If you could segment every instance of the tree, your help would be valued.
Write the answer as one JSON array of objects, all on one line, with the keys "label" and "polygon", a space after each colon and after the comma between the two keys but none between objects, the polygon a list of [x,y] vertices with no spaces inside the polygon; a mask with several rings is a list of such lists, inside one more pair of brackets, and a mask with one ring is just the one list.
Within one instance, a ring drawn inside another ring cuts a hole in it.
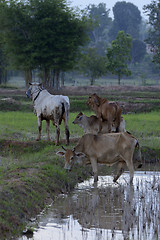
[{"label": "tree", "polygon": [[143,41],[139,40],[136,40],[136,39],[132,41],[132,45],[131,54],[132,63],[134,63],[134,64],[142,61],[146,53],[146,45]]},{"label": "tree", "polygon": [[101,56],[97,54],[97,50],[94,48],[88,48],[84,54],[83,55],[81,59],[80,66],[80,71],[86,76],[90,79],[91,85],[93,85],[95,81],[95,80],[99,78],[105,74],[106,70],[105,66],[106,58]]},{"label": "tree", "polygon": [[118,83],[120,86],[120,81],[122,76],[124,75],[128,76],[131,75],[131,71],[128,69],[127,65],[128,63],[131,59],[130,53],[132,45],[132,39],[130,35],[129,34],[125,34],[124,31],[119,31],[117,35],[116,40],[113,40],[110,48],[107,48],[107,54],[106,54],[108,59],[107,66],[107,70],[113,74],[117,75],[118,77]]},{"label": "tree", "polygon": [[9,3],[4,1],[0,1],[0,28],[3,32],[4,38],[5,48],[10,58],[15,69],[21,69],[26,72],[26,76],[28,76],[28,80],[31,80],[32,76],[32,69],[41,69],[44,73],[45,83],[51,80],[57,90],[59,87],[59,78],[60,72],[63,72],[72,69],[75,63],[78,54],[79,46],[83,45],[87,39],[87,31],[88,25],[85,17],[68,8],[65,0],[47,0],[43,1],[39,0],[31,0],[27,1],[9,0]]},{"label": "tree", "polygon": [[106,49],[107,43],[109,40],[108,34],[112,21],[112,20],[109,16],[109,14],[110,10],[106,8],[106,4],[104,3],[99,3],[97,6],[93,4],[90,4],[87,8],[87,15],[90,20],[91,18],[92,23],[92,27],[89,32],[89,36],[91,40],[88,47],[97,48],[99,54],[104,56],[104,49]]},{"label": "tree", "polygon": [[95,4],[90,4],[87,8],[88,15],[91,20],[92,18],[92,21],[94,25],[93,29],[90,32],[91,41],[96,43],[104,37],[103,35],[106,28],[110,25],[112,20],[111,19],[109,16],[109,10],[106,9],[106,4],[104,3],[99,3],[98,6],[94,5]]},{"label": "tree", "polygon": [[131,35],[133,39],[139,39],[139,32],[141,21],[141,14],[137,6],[129,2],[121,1],[123,2],[118,2],[114,5],[113,9],[114,19],[112,27],[110,31],[111,39],[111,40],[115,39],[118,32],[123,30],[124,32],[129,34]]},{"label": "tree", "polygon": [[149,30],[148,37],[146,41],[149,44],[152,51],[154,55],[153,58],[153,62],[159,65],[160,65],[160,1],[152,1],[151,4],[144,6],[145,13],[149,16],[149,20],[148,22],[150,25],[151,26]]},{"label": "tree", "polygon": [[5,54],[4,47],[1,43],[0,46],[0,84],[8,82],[7,81],[7,68],[8,62]]}]

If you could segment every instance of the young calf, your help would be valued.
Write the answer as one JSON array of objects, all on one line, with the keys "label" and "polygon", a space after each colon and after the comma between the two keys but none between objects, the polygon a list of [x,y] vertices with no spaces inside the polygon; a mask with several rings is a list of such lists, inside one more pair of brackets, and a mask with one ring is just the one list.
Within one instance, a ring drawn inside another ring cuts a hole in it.
[{"label": "young calf", "polygon": [[[76,117],[73,122],[73,124],[78,124],[83,129],[84,133],[90,133],[94,134],[103,133],[107,133],[109,132],[108,123],[107,121],[102,121],[97,117],[93,115],[89,117],[88,117],[81,112],[76,116]],[[123,117],[121,117],[120,125],[119,128],[119,132],[125,132],[125,121]],[[113,123],[111,127],[111,132],[116,132],[116,127],[114,123]]]}]

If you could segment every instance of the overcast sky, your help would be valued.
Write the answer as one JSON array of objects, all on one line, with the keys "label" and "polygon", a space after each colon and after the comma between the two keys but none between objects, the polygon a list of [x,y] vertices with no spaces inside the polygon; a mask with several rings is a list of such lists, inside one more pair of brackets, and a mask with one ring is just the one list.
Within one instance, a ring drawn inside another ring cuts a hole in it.
[{"label": "overcast sky", "polygon": [[[81,9],[83,9],[90,4],[94,4],[97,5],[102,2],[106,4],[106,8],[111,10],[110,13],[110,17],[113,17],[112,11],[112,7],[114,6],[117,1],[118,0],[69,0],[67,1],[71,2],[71,6],[77,6]],[[141,15],[146,18],[147,18],[143,12],[142,7],[143,9],[143,6],[151,3],[151,0],[125,0],[123,1],[134,3],[132,4],[136,5],[141,12]]]}]

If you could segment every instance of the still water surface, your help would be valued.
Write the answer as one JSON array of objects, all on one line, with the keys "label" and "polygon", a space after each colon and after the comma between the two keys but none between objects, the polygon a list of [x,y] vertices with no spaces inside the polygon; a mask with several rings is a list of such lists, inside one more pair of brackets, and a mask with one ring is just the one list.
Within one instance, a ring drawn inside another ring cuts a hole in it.
[{"label": "still water surface", "polygon": [[24,236],[19,239],[20,240],[90,240],[160,240],[160,172],[151,172],[135,172],[133,186],[128,185],[129,179],[129,174],[126,173],[121,176],[117,184],[113,183],[113,177],[109,176],[100,176],[96,187],[93,183],[93,178],[78,184],[73,193],[69,195],[61,195],[45,213],[41,214],[38,218],[38,226],[35,230],[32,238]]}]

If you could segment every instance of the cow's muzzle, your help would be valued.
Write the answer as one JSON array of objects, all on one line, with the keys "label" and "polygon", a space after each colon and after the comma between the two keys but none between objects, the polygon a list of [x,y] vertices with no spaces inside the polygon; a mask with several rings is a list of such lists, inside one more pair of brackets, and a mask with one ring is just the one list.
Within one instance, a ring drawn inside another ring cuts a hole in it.
[{"label": "cow's muzzle", "polygon": [[69,165],[65,165],[64,168],[65,169],[69,171],[71,171],[71,166]]},{"label": "cow's muzzle", "polygon": [[30,98],[31,98],[31,90],[29,88],[26,93],[27,97]]}]

